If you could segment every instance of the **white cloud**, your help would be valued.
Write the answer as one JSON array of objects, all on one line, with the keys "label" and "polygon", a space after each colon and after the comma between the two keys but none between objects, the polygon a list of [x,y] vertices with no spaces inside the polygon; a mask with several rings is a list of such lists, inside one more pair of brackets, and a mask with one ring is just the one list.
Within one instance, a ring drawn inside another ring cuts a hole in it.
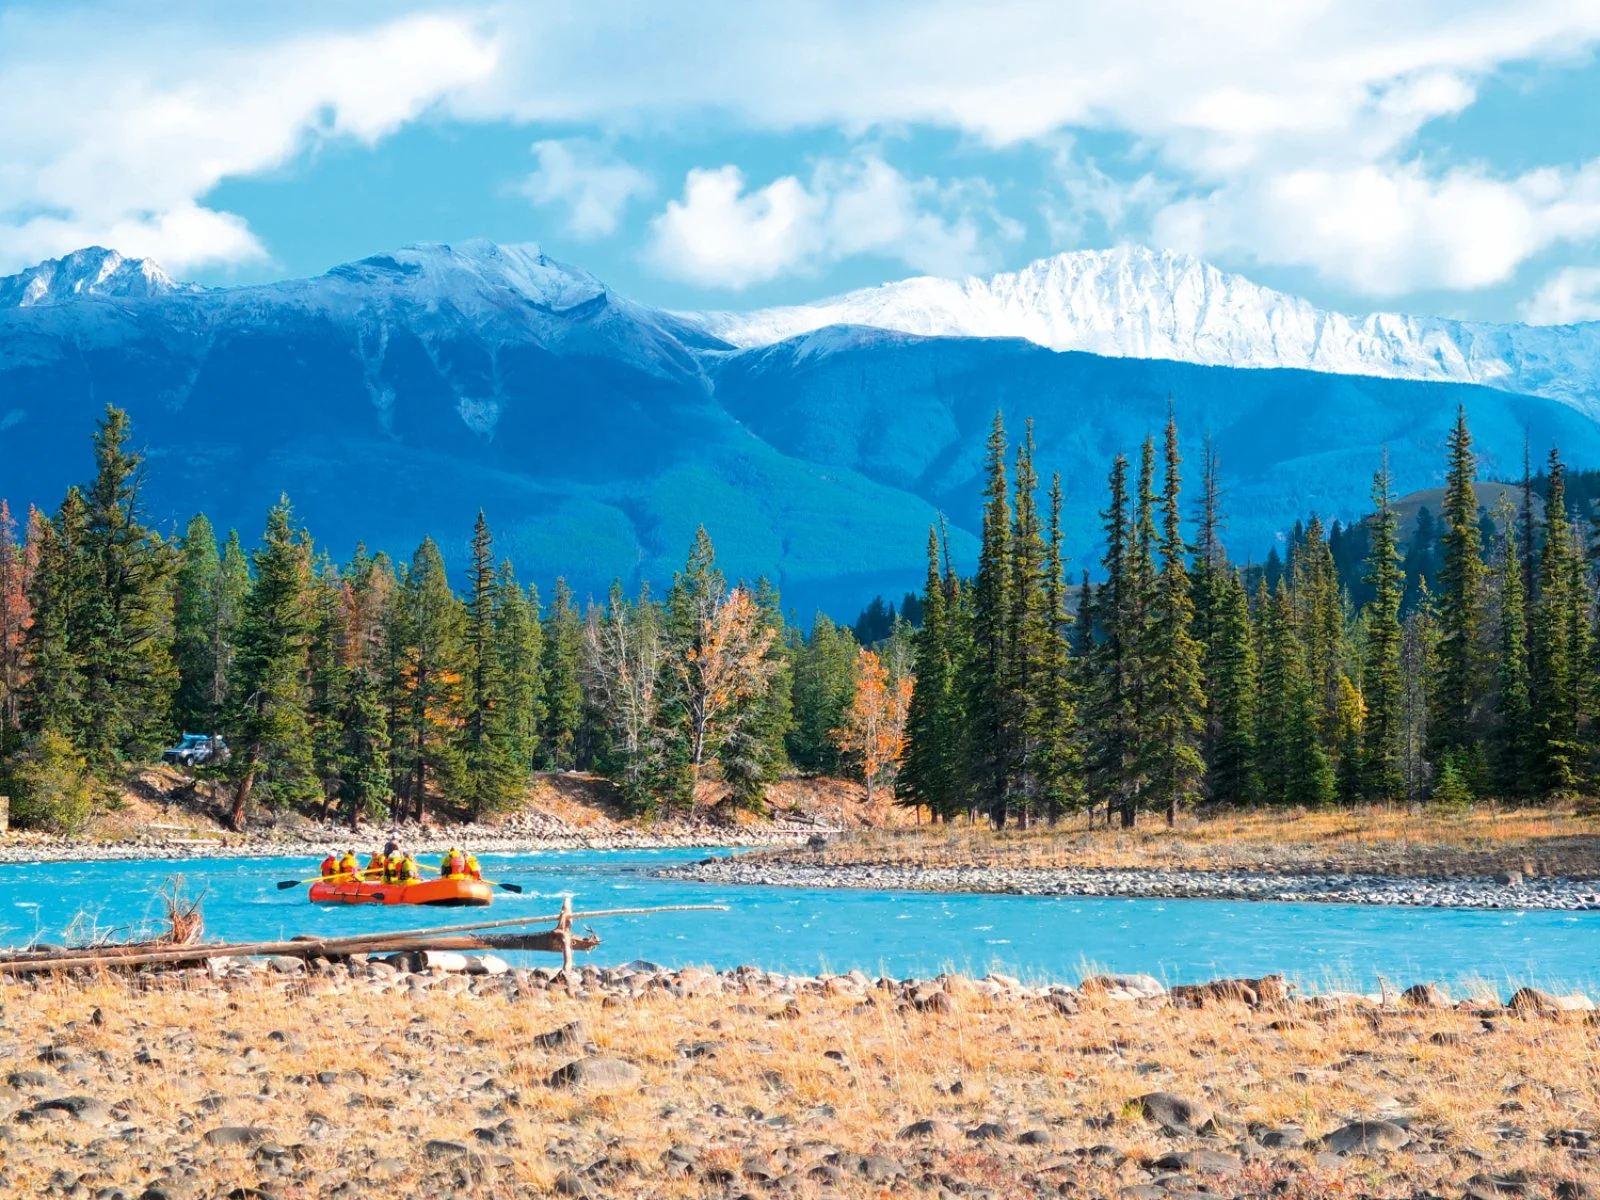
[{"label": "white cloud", "polygon": [[0,150],[0,269],[96,242],[156,258],[172,269],[261,258],[266,250],[238,216],[204,207],[203,197],[221,181],[278,167],[311,145],[339,138],[371,143],[418,117],[449,94],[492,73],[498,60],[493,45],[462,19],[412,15],[355,33],[331,32],[196,46],[192,38],[102,37],[83,43],[86,61],[66,70],[51,62],[61,30],[13,18],[0,33]]},{"label": "white cloud", "polygon": [[1559,271],[1548,279],[1534,296],[1524,304],[1521,314],[1524,320],[1534,324],[1557,325],[1588,321],[1600,321],[1600,267],[1570,267]]},{"label": "white cloud", "polygon": [[575,237],[590,238],[614,235],[623,212],[632,200],[649,196],[654,190],[650,176],[585,139],[537,141],[531,148],[538,161],[538,168],[519,184],[518,190],[539,205],[563,204],[568,210],[568,229]]},{"label": "white cloud", "polygon": [[874,154],[843,162],[820,162],[807,183],[789,175],[747,192],[744,173],[734,166],[689,171],[682,198],[671,201],[651,223],[650,259],[665,274],[703,285],[740,289],[792,273],[811,273],[853,255],[874,254],[896,259],[919,271],[956,275],[992,265],[992,237],[1014,239],[1021,230],[992,213],[985,188],[969,183],[942,186],[931,180],[910,180]]},{"label": "white cloud", "polygon": [[1475,289],[1505,282],[1525,260],[1559,241],[1600,236],[1600,162],[1576,172],[1541,170],[1510,180],[1495,179],[1478,169],[1459,169],[1435,177],[1416,164],[1360,166],[1342,170],[1307,168],[1254,178],[1167,206],[1156,215],[1153,230],[1161,244],[1200,255],[1235,254],[1262,262],[1309,266],[1328,277],[1372,295],[1387,296],[1425,288]]}]

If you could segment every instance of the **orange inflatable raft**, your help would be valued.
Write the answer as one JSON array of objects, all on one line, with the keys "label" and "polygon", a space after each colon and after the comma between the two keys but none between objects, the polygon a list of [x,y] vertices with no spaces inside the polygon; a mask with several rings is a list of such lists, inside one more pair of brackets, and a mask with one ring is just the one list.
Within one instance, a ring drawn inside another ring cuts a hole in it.
[{"label": "orange inflatable raft", "polygon": [[435,906],[489,906],[494,895],[492,886],[480,880],[461,877],[429,879],[407,884],[389,884],[376,881],[356,880],[320,880],[309,887],[310,902],[325,904],[415,904]]}]

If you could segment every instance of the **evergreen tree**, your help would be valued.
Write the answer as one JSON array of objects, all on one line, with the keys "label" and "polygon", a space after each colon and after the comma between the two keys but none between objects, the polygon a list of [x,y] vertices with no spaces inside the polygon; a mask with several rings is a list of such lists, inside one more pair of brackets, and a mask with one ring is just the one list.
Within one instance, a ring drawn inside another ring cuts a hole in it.
[{"label": "evergreen tree", "polygon": [[1063,499],[1060,476],[1052,478],[1044,586],[1046,623],[1039,678],[1031,685],[1038,697],[1038,732],[1033,767],[1050,821],[1054,822],[1062,813],[1081,807],[1084,798],[1074,665],[1070,656],[1070,614],[1067,603],[1062,524]]},{"label": "evergreen tree", "polygon": [[1092,611],[1080,618],[1081,637],[1085,639],[1085,686],[1089,707],[1086,723],[1086,753],[1092,794],[1106,797],[1108,825],[1113,811],[1124,811],[1138,747],[1134,695],[1137,685],[1131,670],[1134,658],[1129,643],[1137,633],[1129,577],[1131,541],[1127,484],[1127,460],[1120,454],[1114,458],[1108,482],[1109,502],[1102,515],[1105,549],[1101,564],[1106,577],[1093,601]]},{"label": "evergreen tree", "polygon": [[174,579],[174,633],[173,656],[179,680],[174,697],[172,725],[176,731],[211,731],[215,719],[214,686],[216,671],[212,634],[215,624],[214,611],[222,562],[215,534],[209,520],[201,513],[190,520],[180,544],[178,566]]},{"label": "evergreen tree", "polygon": [[84,548],[89,511],[80,488],[71,487],[53,519],[35,510],[29,519],[28,550],[35,563],[26,598],[32,617],[25,644],[29,667],[21,709],[23,729],[34,736],[49,731],[79,746],[83,727],[92,717],[85,705],[83,681],[84,645],[87,638],[87,599],[94,585]]},{"label": "evergreen tree", "polygon": [[1031,419],[1016,452],[1016,472],[1007,579],[1009,609],[1005,639],[1008,661],[1004,667],[1003,706],[1010,731],[1008,738],[1010,804],[1024,828],[1044,793],[1038,771],[1038,758],[1047,734],[1043,700],[1048,681],[1051,642],[1058,639],[1049,605],[1048,552],[1037,508],[1037,475],[1033,463],[1034,447]]},{"label": "evergreen tree", "polygon": [[1262,604],[1262,661],[1257,750],[1263,796],[1269,803],[1319,805],[1333,801],[1335,776],[1322,746],[1317,721],[1318,709],[1296,629],[1297,614],[1286,581],[1282,578],[1273,596]]},{"label": "evergreen tree", "polygon": [[109,406],[94,438],[97,473],[85,496],[87,507],[82,544],[88,591],[84,597],[82,639],[78,648],[85,716],[75,739],[93,764],[109,764],[117,758],[146,756],[163,742],[176,678],[172,662],[172,598],[169,585],[173,564],[173,550],[145,525],[142,502],[143,456],[128,449],[131,425],[126,412]]},{"label": "evergreen tree", "polygon": [[1416,804],[1431,790],[1435,764],[1427,757],[1430,710],[1435,706],[1432,697],[1437,670],[1440,633],[1436,607],[1425,579],[1419,579],[1417,604],[1404,621],[1401,660],[1402,701],[1401,765],[1407,801]]},{"label": "evergreen tree", "polygon": [[1367,799],[1385,803],[1403,798],[1405,787],[1402,762],[1403,710],[1401,659],[1403,632],[1399,618],[1402,583],[1397,542],[1397,518],[1391,506],[1391,488],[1386,452],[1383,465],[1374,478],[1373,495],[1376,512],[1368,521],[1370,531],[1367,582],[1373,589],[1373,598],[1366,608],[1366,641],[1362,675],[1362,688],[1367,707],[1362,736],[1362,789]]},{"label": "evergreen tree", "polygon": [[321,820],[327,821],[338,801],[346,772],[344,719],[348,703],[350,662],[345,622],[344,581],[330,564],[323,561],[313,572],[310,599],[312,633],[308,650],[308,688],[307,715],[310,727],[313,769],[321,790]]},{"label": "evergreen tree", "polygon": [[396,766],[403,774],[403,797],[412,820],[423,821],[432,786],[453,799],[462,789],[464,765],[458,744],[465,717],[466,665],[463,606],[450,587],[443,559],[436,543],[429,537],[420,545],[403,577],[397,605],[403,705],[399,714],[399,734],[394,739]]},{"label": "evergreen tree", "polygon": [[32,620],[28,599],[34,558],[16,537],[16,524],[5,501],[0,498],[0,760],[4,759],[21,728],[21,704],[26,665],[25,638]]},{"label": "evergreen tree", "polygon": [[1162,518],[1159,540],[1160,572],[1154,584],[1146,658],[1149,685],[1144,698],[1146,731],[1150,746],[1148,770],[1152,797],[1157,804],[1164,805],[1169,826],[1175,824],[1179,807],[1193,799],[1205,769],[1198,745],[1204,726],[1204,696],[1201,686],[1201,646],[1192,634],[1194,606],[1181,527],[1179,502],[1181,462],[1175,418],[1169,412],[1164,445],[1164,479],[1160,502]]},{"label": "evergreen tree", "polygon": [[546,769],[571,770],[577,765],[577,733],[583,714],[583,699],[579,676],[583,625],[572,594],[564,579],[558,577],[543,631],[544,720],[541,735],[541,763]]},{"label": "evergreen tree", "polygon": [[1012,611],[1011,507],[1007,481],[1005,432],[1001,415],[997,412],[987,444],[985,498],[977,574],[974,581],[971,624],[973,653],[968,674],[969,695],[968,766],[971,771],[974,795],[996,829],[1005,827],[1012,784],[1012,757],[1015,732],[1012,709],[1011,662],[1008,640]]},{"label": "evergreen tree", "polygon": [[[915,684],[907,715],[908,742],[903,765],[895,783],[900,804],[928,808],[931,818],[948,819],[964,808],[960,755],[962,715],[946,582],[940,573],[938,533],[930,527],[927,554],[927,575],[922,600],[923,624],[914,636]],[[801,709],[796,704],[796,729],[800,727]],[[829,728],[842,727],[842,718]],[[818,632],[825,618],[818,616]],[[796,687],[801,678],[797,669]]]},{"label": "evergreen tree", "polygon": [[1577,643],[1587,624],[1582,621],[1581,558],[1574,545],[1565,496],[1565,468],[1554,448],[1549,457],[1543,543],[1537,574],[1538,593],[1530,631],[1531,710],[1535,747],[1535,774],[1540,791],[1552,796],[1571,794],[1581,786],[1584,750],[1578,739],[1578,718],[1582,693],[1583,647]]},{"label": "evergreen tree", "polygon": [[1448,442],[1449,462],[1443,509],[1443,560],[1438,578],[1439,674],[1433,691],[1434,705],[1430,727],[1430,743],[1435,760],[1478,744],[1481,727],[1479,718],[1488,689],[1489,675],[1485,653],[1485,573],[1475,491],[1476,461],[1462,405]]},{"label": "evergreen tree", "polygon": [[1502,796],[1520,800],[1534,793],[1531,722],[1527,616],[1520,541],[1509,501],[1503,500],[1499,516],[1505,534],[1498,567],[1499,585],[1499,648],[1495,696],[1496,727],[1494,765],[1494,779]]},{"label": "evergreen tree", "polygon": [[834,775],[840,772],[839,753],[831,732],[841,726],[854,696],[854,668],[858,647],[849,629],[836,625],[819,611],[808,638],[795,637],[791,649],[791,725],[786,738],[788,758],[798,770],[811,775]]},{"label": "evergreen tree", "polygon": [[352,671],[346,691],[346,704],[340,723],[343,735],[339,796],[345,816],[352,830],[358,830],[362,820],[380,820],[388,813],[391,796],[391,746],[388,717],[379,680],[371,668],[361,664]]},{"label": "evergreen tree", "polygon": [[507,693],[504,653],[499,640],[497,614],[503,600],[493,553],[492,536],[481,509],[474,528],[469,569],[469,589],[465,609],[465,645],[467,676],[463,738],[464,798],[474,818],[505,805],[522,790],[526,776],[515,754],[513,714]]},{"label": "evergreen tree", "polygon": [[1212,439],[1208,434],[1203,445],[1200,500],[1198,505],[1192,576],[1193,634],[1201,648],[1201,688],[1207,700],[1201,743],[1202,757],[1207,764],[1214,762],[1220,731],[1220,718],[1215,702],[1220,667],[1217,658],[1221,610],[1226,601],[1228,566],[1221,538],[1222,523],[1219,461]]},{"label": "evergreen tree", "polygon": [[308,672],[312,630],[310,546],[293,529],[290,505],[285,497],[269,512],[263,543],[254,555],[255,575],[241,618],[230,696],[231,716],[226,733],[234,754],[227,765],[234,789],[230,823],[235,830],[243,829],[253,800],[260,794],[279,807],[318,797],[307,708],[309,699]]},{"label": "evergreen tree", "polygon": [[510,757],[525,778],[538,764],[540,730],[545,714],[545,692],[541,666],[544,645],[537,590],[531,586],[525,591],[518,583],[509,560],[498,567],[494,638],[500,659],[506,710],[506,732]]},{"label": "evergreen tree", "polygon": [[1147,437],[1141,447],[1126,591],[1128,611],[1118,619],[1122,622],[1131,719],[1129,730],[1132,750],[1122,796],[1121,823],[1124,828],[1134,828],[1136,815],[1151,780],[1151,770],[1158,760],[1159,731],[1154,713],[1160,686],[1155,677],[1154,629],[1157,594],[1156,552],[1159,538],[1156,525],[1155,448],[1154,437]]},{"label": "evergreen tree", "polygon": [[1252,804],[1258,795],[1255,767],[1258,685],[1255,643],[1247,595],[1237,570],[1222,575],[1209,660],[1211,667],[1210,712],[1215,722],[1209,757],[1209,795],[1218,803],[1230,805]]},{"label": "evergreen tree", "polygon": [[778,593],[764,577],[751,592],[766,639],[767,679],[738,705],[728,734],[716,755],[723,783],[728,788],[728,800],[734,807],[762,815],[767,813],[766,792],[788,765],[784,742],[793,723],[793,668],[789,657]]}]

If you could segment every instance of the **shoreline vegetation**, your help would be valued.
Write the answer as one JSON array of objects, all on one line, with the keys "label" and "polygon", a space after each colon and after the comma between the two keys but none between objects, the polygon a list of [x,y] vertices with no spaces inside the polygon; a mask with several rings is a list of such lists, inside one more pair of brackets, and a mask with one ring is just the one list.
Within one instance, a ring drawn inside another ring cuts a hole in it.
[{"label": "shoreline vegetation", "polygon": [[1298,995],[1278,976],[1168,988],[1147,975],[1091,976],[1078,985],[1037,986],[1003,975],[902,980],[653,966],[514,969],[497,961],[354,955],[342,960],[229,960],[207,970],[0,981],[8,1057],[0,1182],[14,1192],[176,1198],[230,1195],[403,1195],[872,1198],[920,1194],[981,1200],[1065,1196],[1159,1200],[1224,1195],[1238,1199],[1592,1197],[1600,1137],[1600,1075],[1593,1070],[1594,1004],[1533,990],[1453,996],[1427,982],[1378,994]]}]

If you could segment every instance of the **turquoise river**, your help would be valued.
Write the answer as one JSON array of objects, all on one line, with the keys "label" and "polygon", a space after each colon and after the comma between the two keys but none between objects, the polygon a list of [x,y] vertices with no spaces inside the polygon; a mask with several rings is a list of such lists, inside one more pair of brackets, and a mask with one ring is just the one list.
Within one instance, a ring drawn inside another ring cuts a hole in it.
[{"label": "turquoise river", "polygon": [[1379,975],[1397,987],[1428,979],[1458,986],[1480,982],[1501,992],[1521,982],[1600,993],[1600,912],[1501,911],[1184,900],[1054,898],[724,886],[653,878],[652,869],[708,852],[633,850],[485,856],[485,875],[523,886],[523,895],[499,893],[491,910],[317,907],[307,903],[304,888],[278,890],[275,882],[316,871],[305,859],[241,858],[0,865],[0,944],[61,940],[75,921],[78,932],[139,930],[161,914],[157,891],[168,878],[181,873],[190,893],[202,893],[208,937],[241,940],[395,929],[555,911],[567,895],[579,910],[698,903],[724,904],[728,912],[609,918],[594,924],[605,941],[589,960],[610,965],[640,958],[664,964],[751,965],[794,973],[854,968],[900,976],[997,969],[1035,980],[1075,981],[1086,967],[1153,973],[1171,983],[1282,970],[1304,986],[1377,988]]}]

